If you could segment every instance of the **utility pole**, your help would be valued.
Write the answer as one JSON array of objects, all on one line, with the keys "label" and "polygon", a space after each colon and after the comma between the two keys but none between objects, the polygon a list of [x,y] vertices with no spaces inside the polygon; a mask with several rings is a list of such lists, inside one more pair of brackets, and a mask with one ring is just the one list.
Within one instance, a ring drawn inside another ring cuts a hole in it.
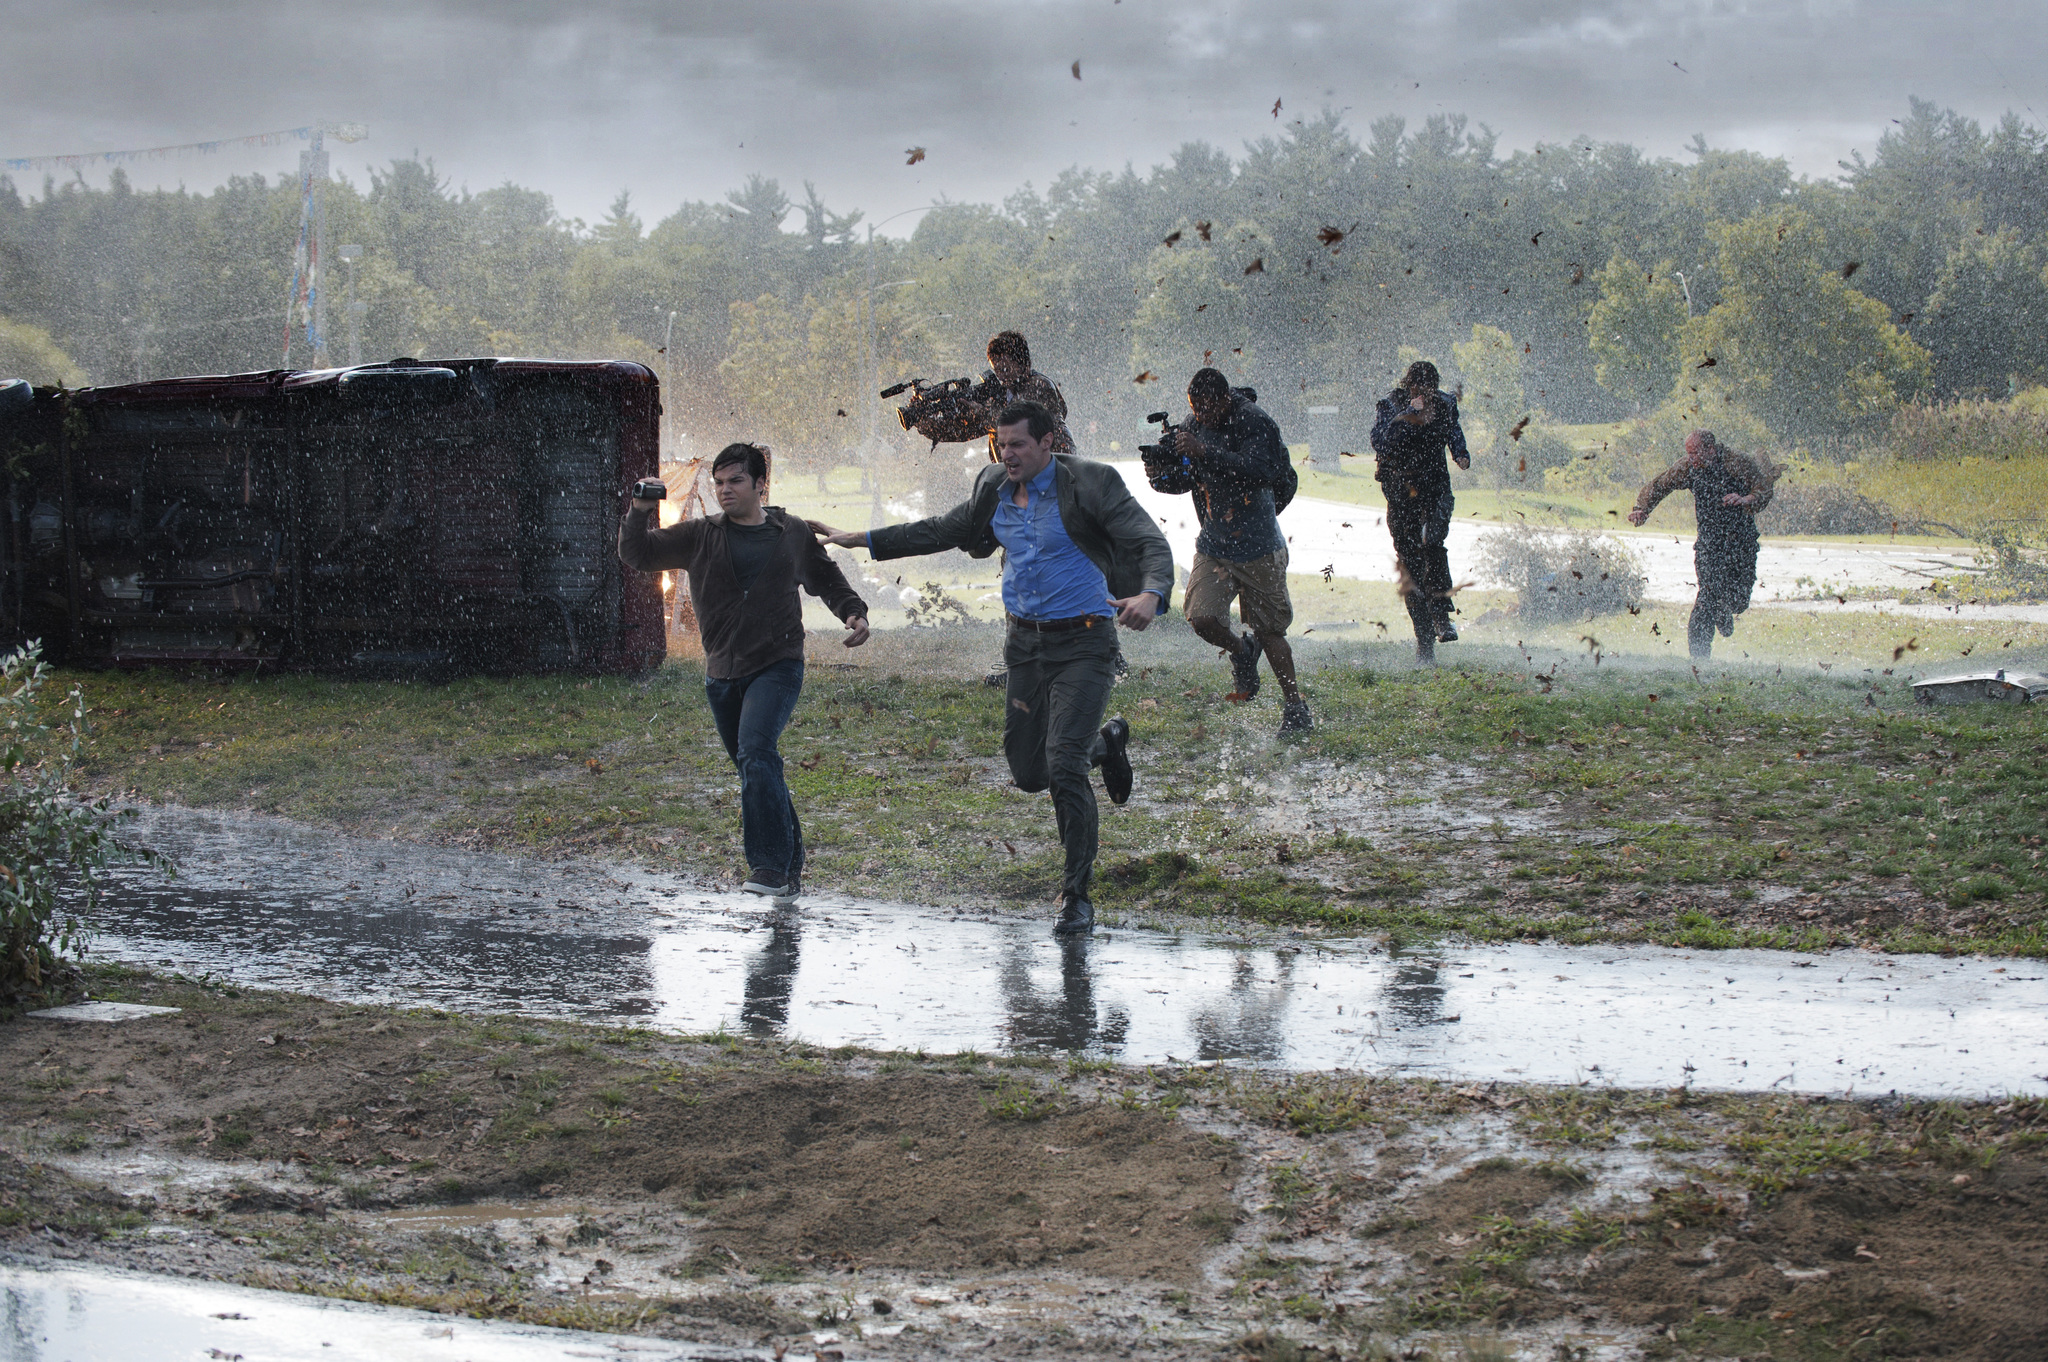
[{"label": "utility pole", "polygon": [[662,353],[666,362],[664,411],[666,418],[669,457],[679,459],[681,453],[677,447],[675,412],[678,400],[674,384],[675,360],[673,350],[673,331],[677,315],[677,310],[670,310],[668,314]]},{"label": "utility pole", "polygon": [[356,299],[357,261],[365,253],[361,244],[344,244],[338,248],[337,256],[349,266],[347,314],[349,319],[349,363],[352,367],[361,365],[361,320],[368,307]]},{"label": "utility pole", "polygon": [[314,368],[328,367],[325,285],[322,277],[327,231],[324,187],[328,177],[329,161],[324,145],[324,128],[317,128],[312,132],[310,147],[301,153],[301,175],[310,185],[313,198],[313,223],[312,246],[308,263],[307,290],[312,313],[311,324]]}]

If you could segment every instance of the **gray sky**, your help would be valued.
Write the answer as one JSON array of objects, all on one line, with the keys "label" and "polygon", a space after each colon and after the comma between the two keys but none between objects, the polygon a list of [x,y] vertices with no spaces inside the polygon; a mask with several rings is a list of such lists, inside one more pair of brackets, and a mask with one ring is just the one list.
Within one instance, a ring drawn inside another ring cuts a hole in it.
[{"label": "gray sky", "polygon": [[[793,195],[810,179],[833,207],[860,206],[875,220],[934,200],[990,201],[1074,165],[1144,171],[1185,141],[1206,140],[1231,151],[1323,106],[1344,110],[1358,136],[1377,115],[1462,112],[1500,132],[1503,150],[1585,135],[1676,157],[1691,136],[1786,156],[1802,174],[1825,176],[1854,148],[1866,151],[1915,94],[1990,122],[2007,108],[2048,124],[2048,79],[2035,55],[2048,47],[2048,6],[1993,1],[1970,9],[1912,2],[1683,0],[1616,1],[1142,0],[750,0],[412,0],[115,2],[0,0],[0,157],[145,147],[342,119],[368,124],[370,140],[334,150],[336,169],[365,184],[367,167],[418,151],[458,185],[477,191],[509,180],[551,193],[563,214],[596,220],[623,187],[649,226],[687,199],[716,200],[752,172],[778,177]],[[274,147],[129,165],[135,182],[209,188],[231,174],[291,168],[296,153]],[[15,174],[23,190],[39,189],[40,173]],[[911,146],[927,149],[923,165],[904,164]]]}]

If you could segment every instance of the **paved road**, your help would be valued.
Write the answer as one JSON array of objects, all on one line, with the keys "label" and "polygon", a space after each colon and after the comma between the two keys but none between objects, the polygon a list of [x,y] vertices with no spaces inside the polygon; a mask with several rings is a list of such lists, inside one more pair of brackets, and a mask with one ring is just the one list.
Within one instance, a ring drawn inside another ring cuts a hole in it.
[{"label": "paved road", "polygon": [[[1764,542],[1759,557],[1758,601],[1810,601],[1817,590],[1856,588],[1917,589],[1936,577],[1974,566],[1973,549],[1838,543],[1771,539]],[[1335,576],[1372,581],[1394,581],[1394,557],[1378,508],[1298,497],[1283,515],[1293,572],[1319,572],[1327,565]],[[1644,565],[1649,599],[1688,603],[1696,593],[1691,536],[1631,530],[1616,533]],[[1165,528],[1179,564],[1192,562],[1196,526],[1190,497],[1157,494],[1145,482],[1139,463],[1117,464],[1131,488]],[[1454,577],[1461,581],[1476,576],[1479,537],[1500,527],[1496,522],[1462,519],[1453,522],[1448,544]],[[1989,618],[2036,618],[2040,607],[1975,608]],[[1940,614],[1944,607],[1923,607]]]}]

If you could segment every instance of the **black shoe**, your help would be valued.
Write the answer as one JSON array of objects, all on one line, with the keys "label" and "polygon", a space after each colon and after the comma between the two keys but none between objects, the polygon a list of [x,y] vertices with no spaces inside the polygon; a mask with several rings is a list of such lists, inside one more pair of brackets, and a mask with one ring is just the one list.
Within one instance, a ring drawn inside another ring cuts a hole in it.
[{"label": "black shoe", "polygon": [[791,893],[794,885],[792,878],[783,874],[763,869],[754,869],[742,887],[743,892],[770,897],[781,897]]},{"label": "black shoe", "polygon": [[1258,673],[1259,662],[1262,656],[1262,648],[1256,636],[1248,631],[1242,635],[1241,651],[1232,656],[1234,697],[1243,701],[1248,701],[1256,697],[1261,685]]},{"label": "black shoe", "polygon": [[1279,735],[1284,736],[1312,731],[1314,722],[1311,711],[1304,700],[1293,700],[1286,703],[1283,710],[1283,720],[1279,730]]},{"label": "black shoe", "polygon": [[1447,619],[1438,625],[1436,642],[1453,642],[1458,641],[1459,637],[1458,631],[1453,623]]},{"label": "black shoe", "polygon": [[984,684],[991,687],[1002,687],[1006,685],[1007,679],[1007,661],[1000,656],[984,675],[983,680]]},{"label": "black shoe", "polygon": [[1126,751],[1130,733],[1128,723],[1122,716],[1111,718],[1100,731],[1105,746],[1098,764],[1101,770],[1104,786],[1114,804],[1121,805],[1127,802],[1132,790],[1133,770]]},{"label": "black shoe", "polygon": [[1064,900],[1062,912],[1054,928],[1055,935],[1091,935],[1094,927],[1094,911],[1092,903],[1086,898],[1067,894]]}]

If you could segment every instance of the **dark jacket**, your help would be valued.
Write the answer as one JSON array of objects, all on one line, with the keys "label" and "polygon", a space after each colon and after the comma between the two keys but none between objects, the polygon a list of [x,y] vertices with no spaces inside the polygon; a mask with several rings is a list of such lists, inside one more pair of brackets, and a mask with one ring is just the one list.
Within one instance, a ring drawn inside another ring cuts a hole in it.
[{"label": "dark jacket", "polygon": [[1276,520],[1297,491],[1298,480],[1276,422],[1259,407],[1248,389],[1233,389],[1229,418],[1220,429],[1201,426],[1191,419],[1173,429],[1166,460],[1147,462],[1147,480],[1155,490],[1169,494],[1192,493],[1200,531],[1195,549],[1204,556],[1242,563],[1266,557],[1286,546]]},{"label": "dark jacket", "polygon": [[776,550],[750,588],[742,592],[732,567],[724,515],[689,520],[664,528],[649,528],[654,511],[627,510],[618,533],[618,556],[625,565],[640,571],[684,570],[704,649],[707,675],[715,680],[749,676],[778,661],[803,659],[805,634],[798,586],[819,597],[841,621],[866,616],[867,608],[803,520],[772,506],[764,514],[783,531]]},{"label": "dark jacket", "polygon": [[1055,453],[1074,453],[1076,448],[1066,425],[1067,405],[1059,388],[1051,379],[1034,369],[1016,388],[1007,387],[991,370],[985,371],[981,379],[966,395],[978,406],[982,420],[989,426],[991,455],[994,459],[994,421],[1003,408],[1013,402],[1030,401],[1045,407],[1055,419],[1052,448]]},{"label": "dark jacket", "polygon": [[[1718,540],[1755,544],[1758,538],[1755,520],[1771,502],[1780,469],[1717,446],[1717,457],[1695,470],[1688,459],[1682,459],[1642,487],[1634,508],[1646,517],[1667,496],[1680,489],[1693,492],[1699,545]],[[1756,496],[1753,506],[1724,507],[1722,497],[1730,493]]]},{"label": "dark jacket", "polygon": [[1412,506],[1433,507],[1451,489],[1445,449],[1458,458],[1470,459],[1454,395],[1439,392],[1432,420],[1418,426],[1399,419],[1409,402],[1407,390],[1396,387],[1387,398],[1379,400],[1370,439],[1377,458],[1375,477],[1382,487],[1391,513]]},{"label": "dark jacket", "polygon": [[[1125,599],[1147,590],[1160,593],[1163,611],[1170,603],[1175,577],[1171,552],[1166,537],[1111,466],[1071,455],[1055,454],[1055,482],[1063,527],[1077,548],[1103,572],[1113,598]],[[958,548],[979,559],[992,555],[999,546],[992,527],[1000,498],[1010,487],[1002,464],[988,464],[978,474],[968,499],[939,516],[869,531],[870,553],[877,560],[923,555]]]}]

